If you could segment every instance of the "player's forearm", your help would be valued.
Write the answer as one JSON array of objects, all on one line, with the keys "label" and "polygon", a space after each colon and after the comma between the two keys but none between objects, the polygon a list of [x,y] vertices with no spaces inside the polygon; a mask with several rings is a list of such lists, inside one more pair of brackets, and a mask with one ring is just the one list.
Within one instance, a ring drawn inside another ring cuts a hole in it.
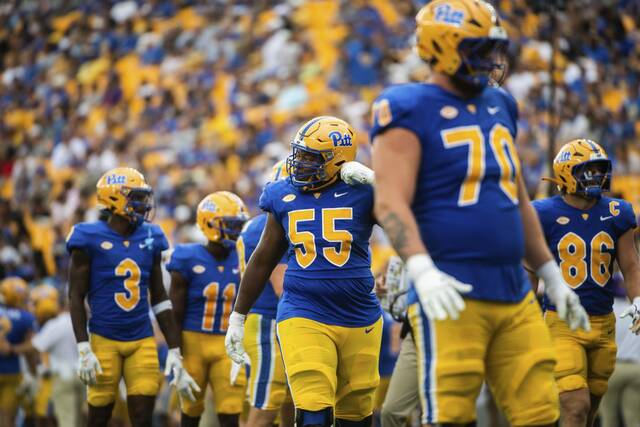
[{"label": "player's forearm", "polygon": [[393,247],[401,258],[406,261],[412,255],[428,252],[420,237],[418,226],[409,205],[387,194],[376,192],[376,200],[374,209],[375,215],[390,241]]},{"label": "player's forearm", "polygon": [[166,341],[169,348],[175,348],[180,346],[181,342],[179,330],[175,322],[174,315],[171,310],[165,310],[160,313],[156,314],[156,318],[159,326],[164,336]]},{"label": "player's forearm", "polygon": [[237,298],[235,302],[234,311],[244,315],[247,314],[263,290],[272,272],[280,259],[269,259],[272,257],[263,256],[256,250],[251,258],[243,276],[242,277]]},{"label": "player's forearm", "polygon": [[84,296],[76,295],[72,293],[70,297],[70,313],[75,337],[77,342],[87,342],[89,339],[87,331],[87,317],[84,305]]}]

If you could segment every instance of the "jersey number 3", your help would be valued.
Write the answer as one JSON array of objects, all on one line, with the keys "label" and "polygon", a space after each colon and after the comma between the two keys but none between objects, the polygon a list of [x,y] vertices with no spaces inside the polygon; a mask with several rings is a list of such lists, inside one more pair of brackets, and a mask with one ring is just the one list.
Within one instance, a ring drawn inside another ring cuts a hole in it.
[{"label": "jersey number 3", "polygon": [[[479,198],[481,184],[485,174],[486,166],[485,145],[484,136],[479,126],[463,126],[441,131],[441,136],[446,149],[464,146],[469,146],[466,176],[461,186],[458,199],[458,206],[468,206],[476,204]],[[501,175],[499,185],[502,191],[514,204],[518,203],[516,178],[520,173],[520,165],[514,145],[512,136],[508,129],[500,124],[496,124],[490,131],[489,144],[500,169]]]},{"label": "jersey number 3", "polygon": [[[322,253],[325,259],[332,264],[338,267],[344,266],[348,261],[350,257],[353,236],[349,231],[336,229],[335,224],[336,220],[353,220],[353,214],[352,208],[325,208],[321,210],[322,232],[322,238],[326,241],[332,243],[339,243],[339,249],[332,247],[324,247]],[[297,263],[303,268],[307,268],[313,263],[317,256],[315,237],[311,231],[298,231],[298,224],[302,222],[315,221],[315,209],[302,209],[289,212],[288,215],[289,220],[288,233],[290,241],[295,247],[294,251]]]},{"label": "jersey number 3", "polygon": [[128,312],[134,309],[140,300],[140,290],[139,285],[141,277],[141,272],[137,263],[130,258],[123,259],[115,269],[115,275],[118,277],[124,277],[124,287],[127,292],[118,292],[114,294],[114,299],[117,305],[123,310]]}]

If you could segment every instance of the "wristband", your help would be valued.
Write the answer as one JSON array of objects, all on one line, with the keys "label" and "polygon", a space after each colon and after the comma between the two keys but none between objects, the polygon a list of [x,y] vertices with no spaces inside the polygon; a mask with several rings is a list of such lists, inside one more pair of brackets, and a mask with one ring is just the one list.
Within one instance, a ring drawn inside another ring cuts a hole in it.
[{"label": "wristband", "polygon": [[166,299],[157,304],[155,304],[152,308],[153,313],[157,316],[158,315],[164,311],[173,309],[172,308],[172,304],[170,300]]}]

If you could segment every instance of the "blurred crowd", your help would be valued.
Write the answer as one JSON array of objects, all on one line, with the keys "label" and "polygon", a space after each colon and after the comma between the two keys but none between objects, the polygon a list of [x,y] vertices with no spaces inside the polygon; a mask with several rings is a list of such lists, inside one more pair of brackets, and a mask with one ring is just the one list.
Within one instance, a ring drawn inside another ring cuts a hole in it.
[{"label": "blurred crowd", "polygon": [[[203,195],[218,189],[233,189],[253,210],[267,169],[288,153],[288,140],[303,121],[316,114],[332,114],[345,118],[357,128],[362,161],[368,162],[369,104],[386,84],[425,79],[429,72],[412,51],[413,18],[421,1],[362,0],[216,1],[13,1],[0,4],[0,227],[0,276],[18,275],[32,281],[50,278],[63,282],[67,261],[62,244],[72,223],[96,218],[94,186],[100,173],[121,164],[140,168],[155,188],[156,219],[175,243],[196,238],[192,225],[196,205]],[[640,1],[567,1],[566,10],[537,11],[525,0],[496,1],[511,38],[509,77],[504,86],[517,98],[521,108],[518,144],[530,193],[545,191],[539,184],[548,160],[550,124],[556,129],[556,144],[584,135],[602,143],[615,162],[614,189],[636,203],[640,193],[636,176],[640,171],[640,149],[635,137],[640,131]],[[555,82],[556,105],[550,106],[551,81]],[[539,2],[543,10],[556,2]]]}]

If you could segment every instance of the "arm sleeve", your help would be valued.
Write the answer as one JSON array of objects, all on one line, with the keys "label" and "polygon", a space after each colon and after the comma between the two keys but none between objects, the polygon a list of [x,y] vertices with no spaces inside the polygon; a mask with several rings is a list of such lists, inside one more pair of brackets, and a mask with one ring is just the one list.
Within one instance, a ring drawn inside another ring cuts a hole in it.
[{"label": "arm sleeve", "polygon": [[635,229],[637,226],[637,220],[633,208],[631,204],[625,201],[621,201],[620,206],[620,211],[619,219],[617,223],[620,235],[624,234],[626,232],[630,229]]},{"label": "arm sleeve", "polygon": [[154,225],[154,229],[155,241],[158,243],[154,245],[154,253],[156,256],[160,256],[162,252],[169,248],[169,244],[165,234],[159,226]]},{"label": "arm sleeve", "polygon": [[260,208],[264,211],[273,213],[273,202],[271,196],[271,182],[264,187],[264,188],[260,196],[258,204]]},{"label": "arm sleeve", "polygon": [[71,253],[73,249],[82,249],[87,250],[89,247],[89,241],[81,225],[77,224],[78,225],[73,226],[67,237],[66,242],[66,249],[68,253]]},{"label": "arm sleeve", "polygon": [[179,250],[179,247],[173,250],[170,257],[169,261],[166,265],[166,269],[170,272],[176,272],[182,274],[186,278],[188,278],[188,274],[185,271],[186,260],[182,250]]},{"label": "arm sleeve", "polygon": [[414,115],[422,114],[424,119],[425,112],[415,108],[415,96],[412,96],[412,91],[409,86],[404,85],[402,86],[393,86],[384,91],[376,100],[373,104],[372,109],[372,126],[370,132],[370,139],[373,143],[374,138],[379,135],[392,128],[403,128],[408,130],[420,137],[421,133],[419,126],[420,120]]}]

